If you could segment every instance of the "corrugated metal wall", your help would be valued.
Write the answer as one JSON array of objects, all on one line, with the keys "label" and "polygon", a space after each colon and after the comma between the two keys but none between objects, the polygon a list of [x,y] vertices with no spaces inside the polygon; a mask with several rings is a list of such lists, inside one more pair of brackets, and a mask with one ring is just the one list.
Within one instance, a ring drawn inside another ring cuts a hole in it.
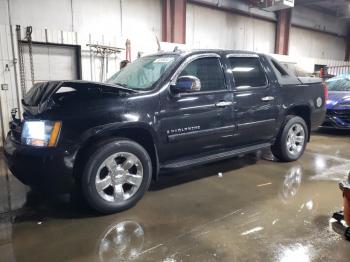
[{"label": "corrugated metal wall", "polygon": [[290,41],[289,54],[292,56],[301,56],[318,58],[327,59],[340,60],[344,60],[345,56],[346,44],[345,38],[332,35],[299,28],[292,26],[290,34]]},{"label": "corrugated metal wall", "polygon": [[274,52],[276,26],[274,22],[269,22],[214,9],[191,4],[187,4],[186,27],[186,40],[188,45],[195,48],[215,48],[238,49],[270,53]]},{"label": "corrugated metal wall", "polygon": [[328,73],[336,75],[341,74],[350,73],[350,61],[346,61],[330,59],[315,58],[300,56],[288,56],[273,54],[269,54],[274,57],[279,61],[280,61],[284,63],[289,63],[294,64],[308,73],[314,73],[315,65],[325,65],[329,68]]},{"label": "corrugated metal wall", "polygon": [[[1,126],[0,131],[3,130],[7,132],[8,123],[10,119],[10,112],[11,108],[16,107],[17,103],[17,98],[15,84],[14,64],[12,52],[10,32],[10,27],[5,25],[0,25],[0,86],[5,84],[8,86],[8,90],[0,90],[0,94],[1,108],[0,112],[2,113],[0,121]],[[0,146],[2,142],[2,135],[0,132]]]},{"label": "corrugated metal wall", "polygon": [[323,32],[331,33],[336,35],[343,36],[347,36],[348,25],[346,19],[341,19],[333,15],[321,12],[312,9],[302,5],[298,5],[293,8],[292,13],[292,20],[291,18],[292,25],[297,26],[319,30]]}]

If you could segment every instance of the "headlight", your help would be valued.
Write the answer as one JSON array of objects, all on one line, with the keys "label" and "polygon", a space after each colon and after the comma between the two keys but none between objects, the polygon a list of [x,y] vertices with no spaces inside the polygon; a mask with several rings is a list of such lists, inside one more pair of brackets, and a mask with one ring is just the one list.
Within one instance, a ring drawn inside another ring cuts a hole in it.
[{"label": "headlight", "polygon": [[40,147],[55,147],[57,143],[62,123],[59,121],[25,121],[23,127],[21,140],[23,144]]}]

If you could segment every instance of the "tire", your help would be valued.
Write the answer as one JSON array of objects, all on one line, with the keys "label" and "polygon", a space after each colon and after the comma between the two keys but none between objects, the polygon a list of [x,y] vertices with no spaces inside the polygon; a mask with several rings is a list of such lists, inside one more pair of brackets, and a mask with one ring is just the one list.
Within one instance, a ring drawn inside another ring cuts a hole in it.
[{"label": "tire", "polygon": [[[274,156],[281,161],[288,162],[295,161],[301,157],[305,150],[309,133],[307,126],[303,118],[297,116],[291,115],[287,115],[285,122],[280,131],[276,139],[275,144],[270,148]],[[301,142],[301,136],[305,139]]]},{"label": "tire", "polygon": [[148,189],[150,185],[152,177],[152,165],[150,157],[145,149],[137,143],[128,139],[121,138],[106,141],[93,150],[91,155],[88,159],[83,171],[81,182],[83,195],[90,207],[100,213],[107,214],[118,212],[128,209],[135,205],[142,197]]}]

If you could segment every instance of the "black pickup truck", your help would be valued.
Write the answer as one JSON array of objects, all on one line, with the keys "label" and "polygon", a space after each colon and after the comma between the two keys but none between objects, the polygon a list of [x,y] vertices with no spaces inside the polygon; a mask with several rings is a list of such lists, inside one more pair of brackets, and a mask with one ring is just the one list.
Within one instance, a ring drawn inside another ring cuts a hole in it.
[{"label": "black pickup truck", "polygon": [[105,83],[78,81],[55,81],[35,84],[23,99],[23,121],[14,117],[4,147],[8,165],[13,174],[27,185],[63,192],[79,187],[90,206],[102,213],[110,213],[127,209],[137,203],[148,189],[152,180],[156,181],[160,170],[189,167],[269,148],[279,161],[295,161],[302,155],[309,140],[311,130],[318,127],[324,120],[326,93],[322,84],[318,79],[301,79],[296,77],[270,56],[249,52],[214,50],[163,52],[138,59],[114,75]]}]

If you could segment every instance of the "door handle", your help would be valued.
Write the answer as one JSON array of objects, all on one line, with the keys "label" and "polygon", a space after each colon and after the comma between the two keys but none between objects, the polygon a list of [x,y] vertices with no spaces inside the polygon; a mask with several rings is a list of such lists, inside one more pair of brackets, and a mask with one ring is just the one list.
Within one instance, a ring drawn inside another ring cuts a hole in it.
[{"label": "door handle", "polygon": [[233,102],[227,101],[221,101],[215,104],[216,107],[224,107],[229,106],[233,104]]},{"label": "door handle", "polygon": [[275,99],[273,96],[267,96],[260,99],[263,101],[271,101]]}]

